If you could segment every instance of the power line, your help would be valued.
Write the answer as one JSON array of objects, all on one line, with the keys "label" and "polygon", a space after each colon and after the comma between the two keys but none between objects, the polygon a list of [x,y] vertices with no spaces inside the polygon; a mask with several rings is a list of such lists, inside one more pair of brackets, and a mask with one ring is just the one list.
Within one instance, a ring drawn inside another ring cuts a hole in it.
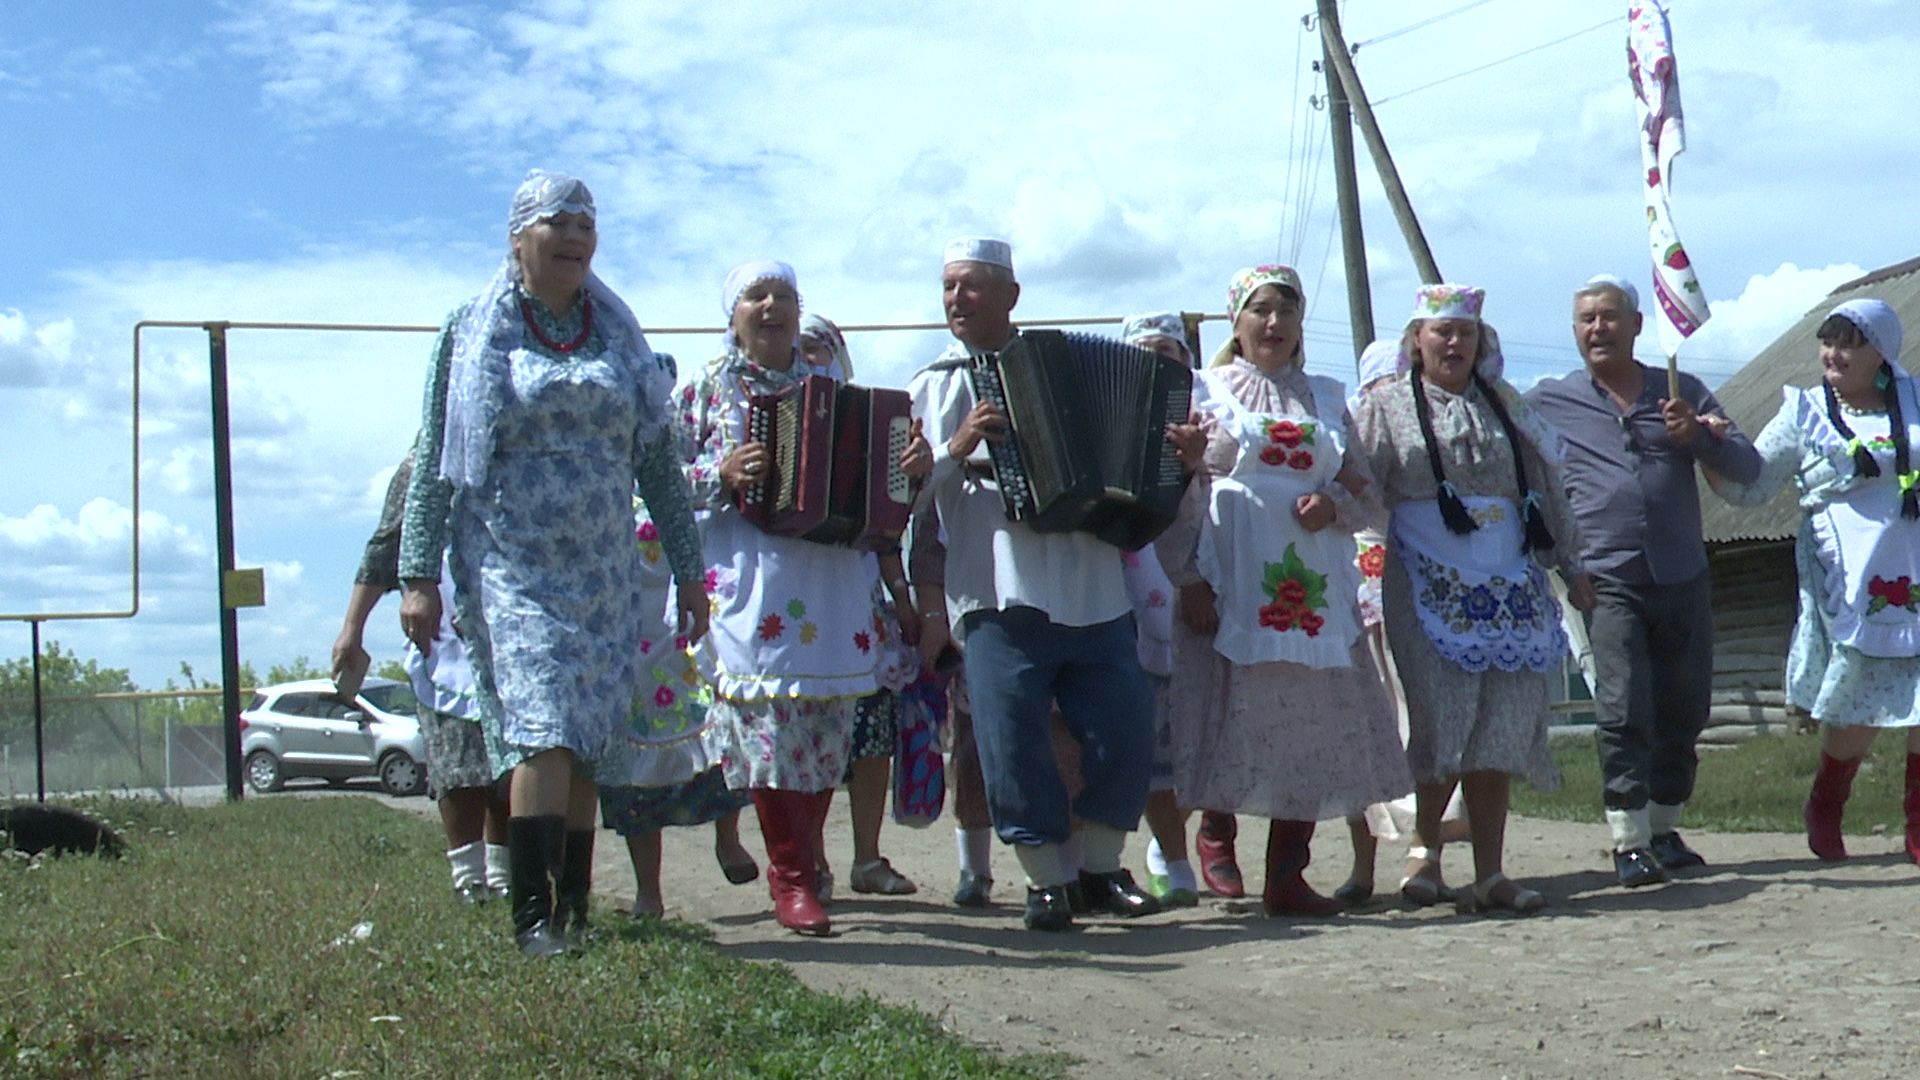
[{"label": "power line", "polygon": [[1514,53],[1464,71],[1458,72],[1371,102],[1375,107],[1469,75],[1475,74],[1601,29],[1619,24],[1618,17],[1610,17],[1593,25],[1566,35]]},{"label": "power line", "polygon": [[1491,0],[1476,0],[1461,7],[1433,16],[1408,26],[1350,45],[1349,54],[1356,54],[1363,47],[1383,42],[1423,28],[1491,2]]}]

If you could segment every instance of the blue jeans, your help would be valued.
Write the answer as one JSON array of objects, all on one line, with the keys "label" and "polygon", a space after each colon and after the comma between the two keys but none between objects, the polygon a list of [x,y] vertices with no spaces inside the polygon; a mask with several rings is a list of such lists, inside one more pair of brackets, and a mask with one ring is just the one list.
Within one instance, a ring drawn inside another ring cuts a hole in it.
[{"label": "blue jeans", "polygon": [[1089,627],[1056,625],[1035,607],[1017,607],[1002,611],[976,611],[966,616],[966,669],[975,735],[993,823],[1002,842],[1031,845],[1065,842],[1070,832],[1069,797],[1049,747],[1049,718],[1056,701],[1067,729],[1080,746],[1084,788],[1070,810],[1083,819],[1127,832],[1136,829],[1148,794],[1153,748],[1153,688],[1138,662],[1132,614]]}]

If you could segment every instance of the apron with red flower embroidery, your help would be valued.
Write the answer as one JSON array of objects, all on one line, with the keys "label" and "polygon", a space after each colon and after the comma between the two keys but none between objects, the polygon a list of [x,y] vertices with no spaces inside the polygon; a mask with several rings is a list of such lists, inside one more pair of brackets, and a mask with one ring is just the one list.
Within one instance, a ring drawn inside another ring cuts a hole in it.
[{"label": "apron with red flower embroidery", "polygon": [[1216,593],[1219,627],[1213,640],[1216,651],[1237,665],[1286,661],[1317,668],[1351,667],[1350,650],[1360,631],[1354,601],[1358,584],[1352,533],[1330,526],[1308,533],[1293,515],[1297,499],[1331,485],[1341,467],[1347,435],[1341,423],[1345,401],[1336,382],[1310,377],[1317,416],[1279,415],[1252,412],[1224,387],[1213,387],[1207,405],[1222,428],[1240,445],[1232,471],[1213,479],[1208,515],[1199,532],[1197,568]]},{"label": "apron with red flower embroidery", "polygon": [[[1859,479],[1851,489],[1836,495],[1809,519],[1816,555],[1826,570],[1824,605],[1832,640],[1874,657],[1909,657],[1920,655],[1920,524],[1900,517],[1901,491],[1896,476],[1892,441],[1886,437],[1888,418],[1882,413],[1854,417],[1855,431],[1880,465],[1880,477]],[[1812,430],[1836,447],[1831,454],[1844,477],[1854,468],[1825,421],[1823,400],[1817,389],[1802,392],[1802,430]],[[1910,379],[1901,379],[1903,413],[1910,418],[1919,409]],[[1910,445],[1920,446],[1920,426],[1909,426]]]}]

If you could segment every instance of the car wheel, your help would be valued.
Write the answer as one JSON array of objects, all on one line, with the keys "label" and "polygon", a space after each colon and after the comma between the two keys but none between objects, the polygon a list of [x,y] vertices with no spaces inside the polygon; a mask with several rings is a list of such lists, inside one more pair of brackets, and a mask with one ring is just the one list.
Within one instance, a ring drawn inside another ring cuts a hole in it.
[{"label": "car wheel", "polygon": [[425,772],[421,765],[404,752],[396,750],[390,752],[381,759],[378,765],[378,777],[385,791],[391,795],[404,797],[421,794],[426,788]]},{"label": "car wheel", "polygon": [[264,750],[257,750],[247,757],[245,764],[246,777],[249,784],[256,792],[266,793],[282,791],[285,779],[279,760],[271,752]]}]

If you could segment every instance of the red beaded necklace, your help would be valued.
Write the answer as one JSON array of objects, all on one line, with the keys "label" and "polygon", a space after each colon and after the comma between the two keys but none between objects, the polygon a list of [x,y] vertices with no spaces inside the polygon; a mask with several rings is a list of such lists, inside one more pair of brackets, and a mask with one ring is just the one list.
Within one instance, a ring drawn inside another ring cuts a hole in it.
[{"label": "red beaded necklace", "polygon": [[593,319],[593,308],[590,295],[583,295],[582,300],[583,309],[581,330],[573,340],[563,343],[552,340],[541,330],[529,301],[524,295],[520,299],[520,309],[527,327],[541,344],[563,355],[575,351],[585,344],[591,332]]}]

